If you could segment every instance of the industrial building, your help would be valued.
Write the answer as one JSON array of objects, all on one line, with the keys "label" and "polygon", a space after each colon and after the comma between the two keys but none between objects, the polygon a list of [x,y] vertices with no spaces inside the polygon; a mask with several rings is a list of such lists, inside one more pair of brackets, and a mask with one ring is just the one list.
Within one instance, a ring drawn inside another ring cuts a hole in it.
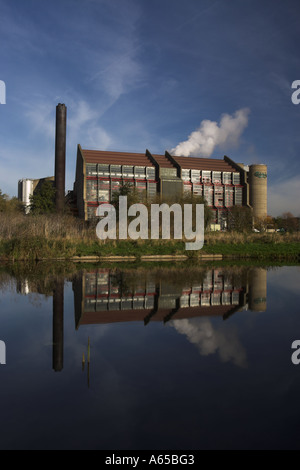
[{"label": "industrial building", "polygon": [[167,151],[163,155],[151,154],[149,150],[144,153],[138,153],[99,151],[83,149],[78,144],[77,155],[76,178],[74,185],[74,195],[79,217],[85,220],[90,220],[96,216],[96,210],[99,204],[111,202],[113,193],[118,192],[123,183],[131,183],[137,191],[146,194],[151,198],[158,196],[162,199],[169,200],[175,199],[183,194],[191,194],[204,197],[213,214],[212,223],[222,229],[226,228],[228,211],[235,206],[243,206],[252,208],[254,219],[266,218],[267,214],[267,167],[263,165],[253,165],[249,167],[235,162],[226,156],[222,159],[171,156]]},{"label": "industrial building", "polygon": [[31,196],[35,195],[35,192],[40,190],[44,182],[48,181],[52,181],[54,185],[54,175],[53,177],[49,177],[38,179],[22,179],[18,181],[18,199],[23,203],[24,207],[25,213],[28,214],[30,210],[31,200]]},{"label": "industrial building", "polygon": [[253,221],[267,218],[267,165],[246,165],[235,162],[226,156],[222,159],[172,156],[167,150],[163,155],[153,154],[148,150],[143,153],[117,152],[83,149],[78,144],[75,182],[73,189],[66,198],[65,189],[67,109],[64,104],[59,103],[56,108],[55,163],[55,177],[45,178],[41,180],[19,180],[19,198],[24,204],[28,213],[30,202],[30,197],[44,180],[53,180],[56,191],[55,205],[57,212],[62,212],[67,202],[74,213],[84,220],[88,221],[96,217],[96,211],[99,204],[111,202],[113,194],[119,191],[124,183],[130,183],[137,191],[151,199],[159,199],[163,201],[175,201],[185,194],[201,196],[205,199],[212,213],[212,227],[219,229],[226,229],[228,222],[228,213],[235,206],[252,208]]}]

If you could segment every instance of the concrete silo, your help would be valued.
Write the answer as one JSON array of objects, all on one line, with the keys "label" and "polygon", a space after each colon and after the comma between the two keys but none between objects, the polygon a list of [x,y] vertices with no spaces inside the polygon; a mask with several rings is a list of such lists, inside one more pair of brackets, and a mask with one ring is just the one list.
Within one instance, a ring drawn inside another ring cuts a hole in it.
[{"label": "concrete silo", "polygon": [[251,311],[262,312],[266,311],[267,307],[267,269],[255,267],[249,271],[249,307]]},{"label": "concrete silo", "polygon": [[253,209],[253,215],[254,219],[263,219],[267,217],[267,166],[262,164],[256,164],[249,167],[249,174],[250,196],[250,204]]}]

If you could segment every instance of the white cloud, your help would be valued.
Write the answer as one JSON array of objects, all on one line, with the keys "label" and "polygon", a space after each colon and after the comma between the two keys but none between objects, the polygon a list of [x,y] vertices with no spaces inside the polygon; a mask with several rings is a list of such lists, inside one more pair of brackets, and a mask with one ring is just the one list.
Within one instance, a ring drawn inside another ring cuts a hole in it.
[{"label": "white cloud", "polygon": [[40,99],[32,101],[27,102],[25,112],[25,123],[28,119],[30,123],[29,129],[31,134],[38,134],[44,138],[46,137],[53,140],[55,133],[55,119],[52,117],[55,116],[55,108],[51,102],[45,100],[45,98],[40,98]]},{"label": "white cloud", "polygon": [[185,335],[192,344],[196,345],[199,351],[202,356],[207,356],[218,353],[222,362],[228,362],[232,361],[236,366],[245,367],[247,364],[246,353],[239,339],[236,331],[232,328],[224,327],[221,329],[215,329],[209,319],[205,318],[198,318],[194,319],[175,320],[170,323],[179,333]]},{"label": "white cloud", "polygon": [[70,106],[70,110],[68,112],[68,137],[74,149],[79,142],[84,147],[106,150],[111,142],[111,139],[107,132],[98,124],[101,114],[94,109],[93,110],[86,101],[80,100],[78,105],[74,103]]},{"label": "white cloud", "polygon": [[226,114],[222,116],[219,125],[217,122],[208,120],[203,120],[200,126],[196,131],[192,132],[187,140],[180,143],[174,148],[171,150],[171,154],[179,156],[187,156],[210,157],[216,147],[223,148],[230,148],[238,146],[240,137],[244,130],[248,124],[248,116],[251,111],[247,108],[237,110],[233,116]]}]

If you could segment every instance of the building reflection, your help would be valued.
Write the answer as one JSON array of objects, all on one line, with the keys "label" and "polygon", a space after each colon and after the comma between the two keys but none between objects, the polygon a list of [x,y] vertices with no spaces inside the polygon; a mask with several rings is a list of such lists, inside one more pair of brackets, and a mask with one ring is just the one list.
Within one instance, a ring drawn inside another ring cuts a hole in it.
[{"label": "building reflection", "polygon": [[[183,273],[179,270],[176,277],[172,278],[173,271],[163,270],[163,273],[152,270],[146,270],[142,272],[125,271],[110,269],[95,269],[78,273],[71,279],[74,298],[75,326],[77,330],[84,325],[108,324],[139,321],[146,325],[152,322],[161,322],[166,323],[172,320],[184,320],[200,317],[220,317],[226,320],[236,313],[245,310],[257,312],[264,312],[267,307],[267,269],[256,267],[251,267],[238,271],[219,268],[204,270],[198,275]],[[63,370],[64,354],[64,293],[65,277],[56,277],[51,284],[51,288],[31,282],[25,279],[17,282],[17,291],[21,294],[39,293],[53,296],[53,357],[52,366],[54,371],[59,372]],[[90,345],[88,344],[87,366],[89,372],[90,358]]]},{"label": "building reflection", "polygon": [[139,321],[146,325],[153,321],[167,322],[171,319],[175,320],[206,316],[220,316],[225,320],[238,311],[245,310],[266,311],[267,281],[267,270],[262,268],[252,268],[241,275],[234,275],[226,269],[210,269],[204,272],[200,280],[190,282],[182,278],[180,282],[173,282],[168,276],[160,277],[154,272],[146,272],[139,275],[138,279],[128,279],[128,274],[107,269],[98,269],[88,272],[84,272],[73,281],[73,286],[75,309],[75,319],[76,329],[84,325]]}]

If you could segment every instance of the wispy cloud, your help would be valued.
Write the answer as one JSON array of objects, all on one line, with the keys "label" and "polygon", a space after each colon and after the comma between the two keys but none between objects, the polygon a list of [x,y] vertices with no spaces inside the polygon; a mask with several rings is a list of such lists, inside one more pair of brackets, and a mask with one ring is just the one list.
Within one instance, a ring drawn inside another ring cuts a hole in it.
[{"label": "wispy cloud", "polygon": [[109,134],[99,125],[99,121],[101,114],[91,107],[86,101],[82,100],[77,104],[73,103],[68,111],[68,136],[71,145],[74,149],[79,142],[84,146],[91,148],[100,148],[104,150],[107,149],[111,141]]}]

